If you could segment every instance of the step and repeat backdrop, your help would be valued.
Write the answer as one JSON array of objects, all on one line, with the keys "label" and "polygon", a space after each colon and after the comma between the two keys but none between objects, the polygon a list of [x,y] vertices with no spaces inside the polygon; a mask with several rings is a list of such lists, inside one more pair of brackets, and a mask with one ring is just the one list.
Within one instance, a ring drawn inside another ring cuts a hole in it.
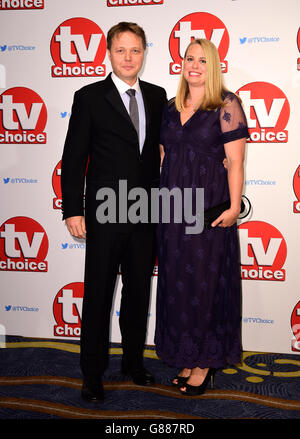
[{"label": "step and repeat backdrop", "polygon": [[[60,178],[61,158],[74,92],[86,84],[104,79],[111,69],[106,50],[106,34],[110,27],[120,21],[135,21],[143,27],[147,36],[146,58],[141,76],[144,80],[164,86],[170,99],[175,95],[184,51],[191,39],[197,37],[210,39],[218,47],[225,83],[229,89],[239,94],[242,99],[251,134],[247,144],[246,169],[244,193],[246,208],[239,221],[243,299],[242,333],[244,350],[287,353],[300,353],[300,289],[299,284],[300,210],[300,4],[298,0],[283,2],[279,0],[211,0],[207,2],[194,0],[0,0],[0,189],[1,193],[0,216],[0,334],[47,338],[79,338],[82,306],[85,241],[71,238],[62,220]],[[118,319],[122,280],[118,276],[112,314],[111,341],[120,342]],[[154,344],[156,286],[158,269],[156,265],[153,276],[147,344]]]}]

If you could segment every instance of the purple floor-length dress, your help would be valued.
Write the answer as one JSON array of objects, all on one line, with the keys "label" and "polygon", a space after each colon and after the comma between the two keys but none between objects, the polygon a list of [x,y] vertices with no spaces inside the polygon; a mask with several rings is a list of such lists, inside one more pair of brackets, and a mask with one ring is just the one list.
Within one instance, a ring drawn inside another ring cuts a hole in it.
[{"label": "purple floor-length dress", "polygon": [[[158,277],[156,325],[155,342],[157,355],[169,365],[180,368],[209,367],[219,368],[239,362],[241,357],[241,302],[239,246],[236,225],[226,228],[218,227],[204,230],[201,234],[185,234],[185,222],[180,224],[160,222],[158,226]],[[161,188],[204,188],[204,209],[220,204],[230,198],[226,169],[223,164],[225,143],[249,136],[245,115],[238,99],[233,93],[227,92],[225,98],[227,105],[215,111],[205,111],[199,110],[182,126],[179,114],[173,103],[169,104],[164,113],[162,125],[161,139],[165,152],[161,175]]]}]

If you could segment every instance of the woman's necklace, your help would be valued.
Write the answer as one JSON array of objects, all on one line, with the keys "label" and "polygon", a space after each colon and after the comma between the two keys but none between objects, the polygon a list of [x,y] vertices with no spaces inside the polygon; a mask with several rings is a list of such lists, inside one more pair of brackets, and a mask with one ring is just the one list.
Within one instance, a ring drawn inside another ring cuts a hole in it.
[{"label": "woman's necklace", "polygon": [[193,105],[192,99],[189,96],[187,99],[188,105],[193,108],[189,108],[188,110],[189,114],[191,117],[197,110],[197,105]]}]

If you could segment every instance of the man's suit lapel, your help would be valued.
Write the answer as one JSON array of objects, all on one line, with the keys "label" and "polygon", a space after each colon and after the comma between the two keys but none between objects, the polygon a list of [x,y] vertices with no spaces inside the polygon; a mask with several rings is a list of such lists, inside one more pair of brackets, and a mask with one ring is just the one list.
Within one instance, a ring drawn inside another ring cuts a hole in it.
[{"label": "man's suit lapel", "polygon": [[111,74],[105,79],[107,88],[106,92],[105,97],[108,101],[114,108],[117,111],[131,124],[132,124],[130,117],[127,110],[126,109],[118,91],[113,82],[111,78]]},{"label": "man's suit lapel", "polygon": [[142,81],[140,81],[140,87],[142,92],[144,104],[145,111],[146,125],[146,133],[144,145],[146,147],[148,135],[150,134],[150,126],[152,110],[151,101],[151,95],[149,91]]}]

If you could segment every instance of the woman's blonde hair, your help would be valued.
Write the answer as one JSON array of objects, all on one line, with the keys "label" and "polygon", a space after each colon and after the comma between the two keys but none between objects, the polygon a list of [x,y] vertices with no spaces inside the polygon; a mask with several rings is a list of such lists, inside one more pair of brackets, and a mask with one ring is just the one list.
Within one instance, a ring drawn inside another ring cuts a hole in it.
[{"label": "woman's blonde hair", "polygon": [[202,102],[197,105],[195,109],[201,108],[203,110],[213,110],[223,106],[224,102],[222,98],[223,93],[227,90],[223,83],[219,54],[215,46],[211,41],[204,39],[194,39],[188,46],[185,52],[177,93],[175,99],[175,104],[176,108],[179,112],[184,110],[187,97],[188,97],[189,91],[188,84],[183,75],[183,70],[184,64],[188,50],[192,45],[199,44],[203,49],[206,59],[206,64],[207,68],[206,73],[205,90],[205,94]]}]

